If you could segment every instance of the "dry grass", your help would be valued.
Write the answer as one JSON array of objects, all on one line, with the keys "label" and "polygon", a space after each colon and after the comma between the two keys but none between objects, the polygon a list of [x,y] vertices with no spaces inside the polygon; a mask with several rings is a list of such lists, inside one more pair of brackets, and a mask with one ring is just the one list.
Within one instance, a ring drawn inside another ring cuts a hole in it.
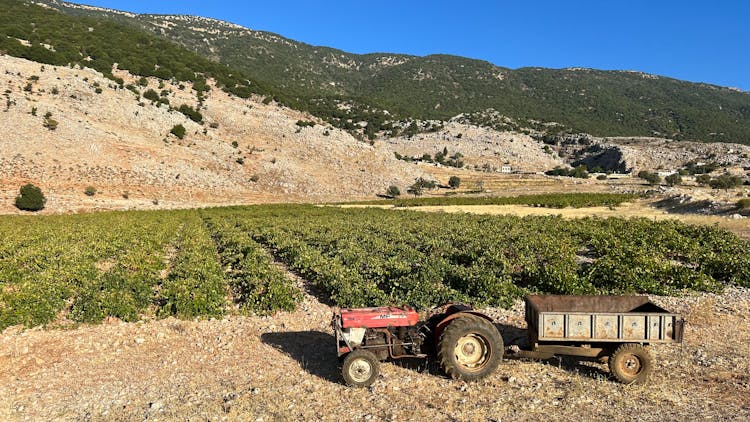
[{"label": "dry grass", "polygon": [[[378,205],[379,208],[407,209],[428,212],[441,212],[464,213],[495,215],[516,215],[520,216],[535,215],[560,215],[565,218],[599,217],[604,218],[610,217],[631,218],[646,218],[656,220],[676,219],[688,224],[699,225],[719,226],[731,231],[744,238],[750,239],[750,222],[746,219],[731,219],[727,217],[689,214],[673,214],[651,207],[652,201],[645,200],[631,203],[625,203],[617,207],[597,207],[556,209],[539,207],[532,207],[521,205],[463,205],[441,206],[426,206],[403,208],[395,208],[391,205]],[[347,205],[343,207],[359,208],[368,206],[362,205]]]}]

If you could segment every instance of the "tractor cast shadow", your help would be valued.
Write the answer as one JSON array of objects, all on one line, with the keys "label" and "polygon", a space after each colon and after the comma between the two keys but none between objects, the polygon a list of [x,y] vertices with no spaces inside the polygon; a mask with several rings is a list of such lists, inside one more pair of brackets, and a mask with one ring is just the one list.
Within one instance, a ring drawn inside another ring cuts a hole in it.
[{"label": "tractor cast shadow", "polygon": [[[556,356],[551,358],[536,360],[537,364],[544,364],[554,366],[577,375],[593,379],[610,377],[609,372],[601,368],[601,364],[597,364],[595,360],[580,357],[570,356]],[[529,349],[530,347],[526,329],[511,325],[495,323],[495,325],[502,334],[504,346],[507,347],[515,345],[522,349]],[[498,370],[502,371],[502,365]]]},{"label": "tractor cast shadow", "polygon": [[339,369],[339,363],[336,353],[334,335],[318,331],[300,331],[298,332],[273,332],[261,334],[261,341],[288,355],[299,363],[300,367],[309,373],[325,380],[336,383],[341,383],[342,379]]},{"label": "tractor cast shadow", "polygon": [[[273,347],[297,361],[301,368],[309,373],[332,383],[341,384],[343,380],[340,371],[340,363],[335,350],[335,338],[332,334],[318,331],[300,331],[296,332],[273,332],[261,334],[261,341]],[[591,378],[609,378],[609,372],[580,358],[574,357],[563,356],[537,361],[541,364],[557,366],[562,369],[580,376]],[[439,363],[433,358],[404,358],[388,361],[391,363],[418,372],[426,372],[432,375],[445,377]],[[522,348],[529,348],[525,329],[503,324],[496,324],[502,335],[505,346],[517,345]],[[502,363],[498,370],[502,372]]]}]

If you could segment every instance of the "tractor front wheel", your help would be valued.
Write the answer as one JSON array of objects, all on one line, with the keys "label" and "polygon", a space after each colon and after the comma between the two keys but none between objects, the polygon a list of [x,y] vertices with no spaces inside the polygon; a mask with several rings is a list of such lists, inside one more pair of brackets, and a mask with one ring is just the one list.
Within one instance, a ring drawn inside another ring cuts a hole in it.
[{"label": "tractor front wheel", "polygon": [[491,322],[482,318],[472,315],[464,315],[453,320],[445,329],[440,337],[438,348],[438,359],[444,371],[449,377],[468,381],[480,379],[492,373],[498,366],[502,358],[503,342],[499,332]]},{"label": "tractor front wheel", "polygon": [[379,362],[375,355],[368,350],[354,350],[345,357],[342,370],[344,380],[347,385],[355,387],[364,387],[372,385],[379,373]]}]

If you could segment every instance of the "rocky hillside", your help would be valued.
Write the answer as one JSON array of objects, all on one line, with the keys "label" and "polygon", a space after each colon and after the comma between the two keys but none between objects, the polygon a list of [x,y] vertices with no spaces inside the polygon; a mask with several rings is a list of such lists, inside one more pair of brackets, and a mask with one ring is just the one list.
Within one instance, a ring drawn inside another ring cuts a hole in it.
[{"label": "rocky hillside", "polygon": [[[750,169],[750,147],[741,144],[721,143],[678,142],[673,140],[658,138],[616,137],[610,138],[595,139],[592,143],[595,147],[579,162],[588,163],[589,168],[597,166],[613,170],[622,170],[637,173],[642,170],[671,172],[682,168],[691,163],[715,163],[719,172],[727,171],[742,175],[746,173],[746,169]],[[618,160],[619,166],[613,168],[611,158]]]},{"label": "rocky hillside", "polygon": [[491,108],[528,126],[537,122],[559,122],[557,126],[542,126],[545,130],[560,133],[584,132],[599,136],[641,136],[712,142],[750,143],[750,93],[712,85],[686,82],[660,76],[628,71],[603,71],[583,68],[553,69],[536,68],[508,69],[482,61],[444,55],[421,57],[396,54],[376,54],[358,55],[324,47],[311,46],[270,33],[252,30],[217,20],[188,16],[142,15],[84,6],[53,0],[37,0],[33,2],[71,15],[111,19],[178,43],[191,50],[245,72],[273,92],[276,97],[288,104],[311,111],[341,127],[347,127],[350,119],[369,122],[376,129],[389,128],[389,118],[448,119],[458,114]]},{"label": "rocky hillside", "polygon": [[[261,96],[243,99],[214,88],[202,94],[202,104],[190,84],[136,77],[124,71],[113,71],[130,89],[123,88],[94,70],[46,65],[8,56],[0,56],[0,87],[4,102],[0,115],[0,207],[8,212],[20,185],[30,182],[40,185],[47,194],[49,211],[66,211],[78,208],[123,208],[157,206],[267,202],[297,200],[331,200],[367,196],[382,192],[391,184],[405,186],[424,174],[417,167],[395,159],[392,152],[381,143],[365,143],[304,113],[262,101]],[[178,110],[182,105],[187,114],[199,109],[201,124]],[[186,129],[182,140],[171,132],[178,124]],[[90,197],[83,195],[89,185],[98,192]]]},{"label": "rocky hillside", "polygon": [[[503,166],[509,166],[511,171],[517,172],[534,173],[549,170],[557,166],[565,166],[566,162],[558,154],[545,153],[544,144],[528,135],[516,132],[495,130],[452,121],[436,131],[423,133],[409,137],[405,136],[389,137],[382,140],[401,156],[419,158],[426,154],[430,155],[433,161],[436,155],[447,152],[445,161],[450,165],[463,163],[466,168],[481,171],[500,172]],[[454,163],[450,163],[451,157],[455,157]]]},{"label": "rocky hillside", "polygon": [[[47,192],[49,212],[83,209],[174,207],[236,203],[345,200],[375,196],[394,184],[404,191],[417,177],[434,178],[444,184],[462,163],[461,175],[471,179],[470,171],[497,173],[505,166],[516,172],[540,173],[558,166],[585,164],[611,171],[676,170],[692,162],[716,163],[717,169],[750,167],[750,147],[727,143],[694,143],[655,138],[603,138],[574,132],[565,124],[529,119],[523,102],[497,87],[525,73],[546,74],[544,69],[510,71],[479,62],[444,56],[427,58],[393,55],[358,56],[309,46],[269,34],[210,19],[193,17],[138,15],[53,1],[0,0],[0,54],[0,90],[3,94],[0,147],[0,212],[16,212],[12,204],[20,186],[31,181]],[[691,96],[700,105],[703,89],[715,96],[715,105],[743,121],[734,105],[741,104],[749,94],[716,87],[704,87],[671,81],[678,86],[692,86]],[[520,91],[572,116],[575,109],[562,92],[539,90],[526,83]],[[581,85],[576,98],[587,98],[592,81],[583,76],[599,75],[603,88],[610,72],[567,70],[552,79]],[[500,93],[523,117],[512,117],[491,107],[446,118],[451,111],[489,104],[484,100]],[[652,89],[660,78],[620,72],[620,76],[640,81],[627,89]],[[226,64],[229,50],[247,52],[244,57],[260,67],[245,67],[241,61]],[[392,85],[383,74],[398,75],[416,64],[415,77]],[[440,119],[417,118],[428,113],[401,108],[404,101],[435,111]],[[422,96],[437,92],[452,99],[430,108]],[[384,95],[395,86],[400,94],[396,100],[358,94],[376,91]],[[455,81],[450,90],[434,88],[445,77]],[[723,141],[733,126],[716,119],[727,131],[710,139]],[[625,117],[593,113],[614,125]],[[434,161],[443,165],[416,165],[407,161]],[[472,65],[496,72],[489,78]],[[677,98],[673,93],[657,90],[650,93]],[[475,83],[476,93],[458,89]],[[426,64],[440,63],[441,74]],[[569,71],[582,78],[567,78]],[[205,50],[194,47],[198,39]]]}]

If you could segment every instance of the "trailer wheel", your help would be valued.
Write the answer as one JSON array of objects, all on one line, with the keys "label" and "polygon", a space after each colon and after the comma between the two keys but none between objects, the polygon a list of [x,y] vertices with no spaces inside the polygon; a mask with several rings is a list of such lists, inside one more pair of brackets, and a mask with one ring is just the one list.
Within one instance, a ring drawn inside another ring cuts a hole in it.
[{"label": "trailer wheel", "polygon": [[480,379],[490,374],[496,369],[502,358],[503,345],[502,338],[494,325],[485,319],[470,315],[466,315],[454,319],[444,330],[440,338],[437,358],[445,372],[451,379],[460,379],[468,381]]},{"label": "trailer wheel", "polygon": [[614,378],[620,382],[627,384],[640,384],[645,382],[649,377],[653,369],[653,357],[647,348],[639,344],[628,343],[620,345],[609,358],[608,364],[610,371]]},{"label": "trailer wheel", "polygon": [[342,370],[343,377],[347,385],[355,387],[364,387],[372,385],[379,373],[379,362],[375,355],[368,350],[355,350],[348,354],[344,360]]}]

